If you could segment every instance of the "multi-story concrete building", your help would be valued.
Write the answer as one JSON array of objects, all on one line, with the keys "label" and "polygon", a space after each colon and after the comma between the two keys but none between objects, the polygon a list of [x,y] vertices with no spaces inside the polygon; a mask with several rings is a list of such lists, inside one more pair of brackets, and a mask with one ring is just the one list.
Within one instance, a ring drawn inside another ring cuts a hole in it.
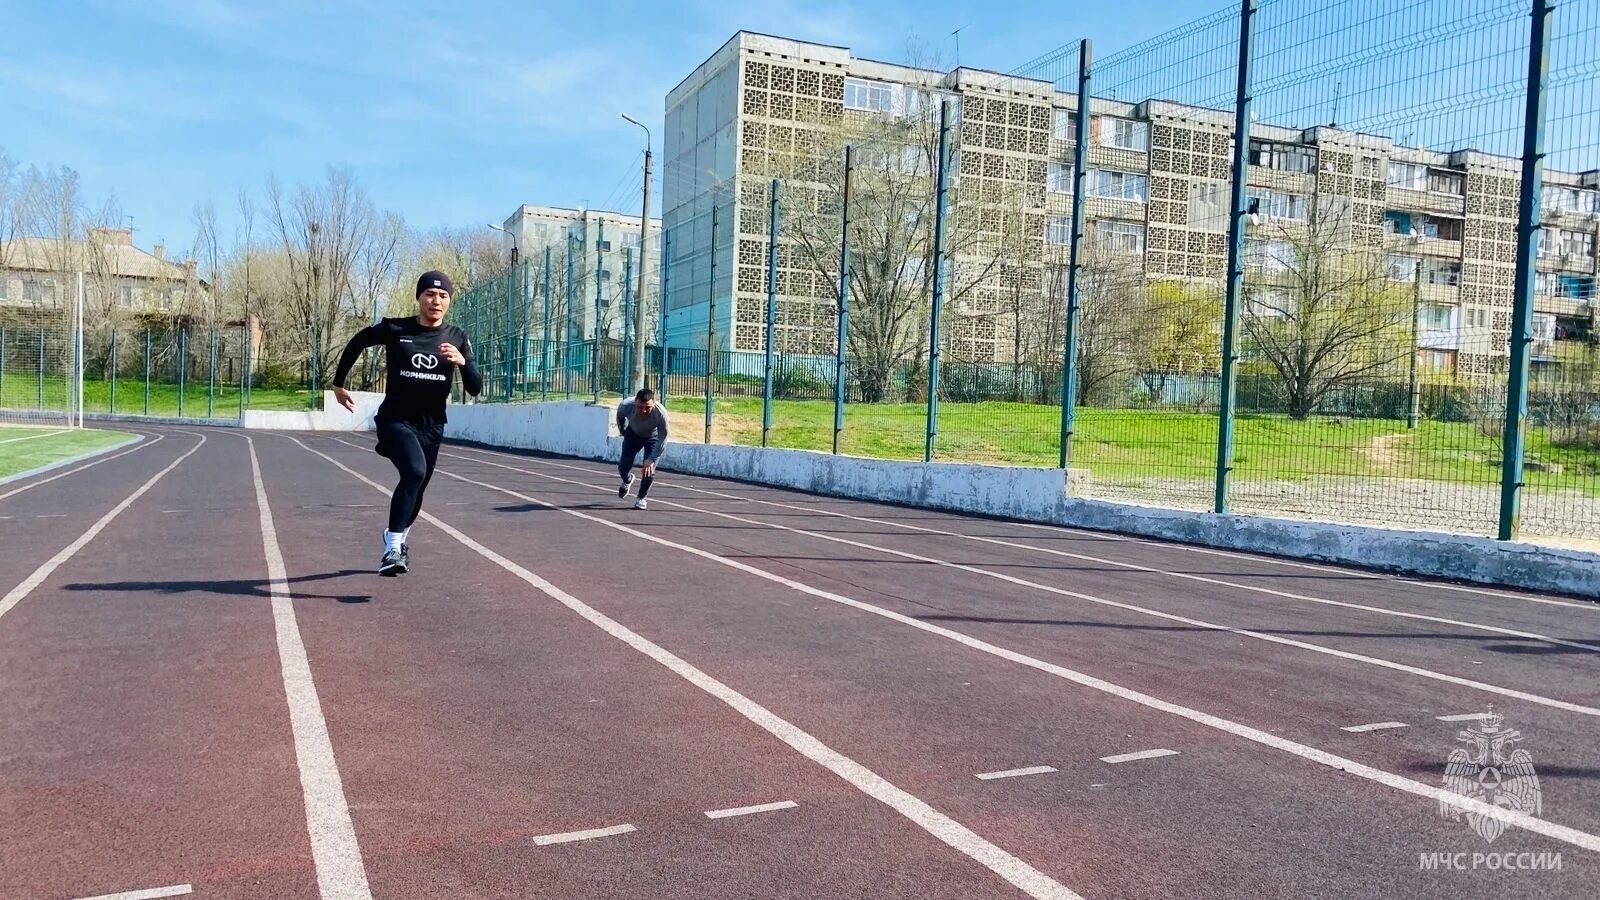
[{"label": "multi-story concrete building", "polygon": [[195,260],[169,260],[160,244],[148,252],[133,245],[131,229],[93,228],[83,240],[34,237],[22,237],[0,245],[0,306],[53,310],[74,301],[76,273],[84,272],[91,309],[106,310],[117,308],[137,312],[190,311],[191,301],[205,297],[208,287],[199,279]]},{"label": "multi-story concrete building", "polygon": [[[843,48],[739,32],[666,96],[664,219],[671,255],[667,305],[669,341],[679,346],[701,346],[705,340],[708,296],[716,296],[719,349],[762,350],[767,250],[765,196],[771,154],[802,154],[848,114],[905,117],[944,97],[957,101],[959,177],[968,197],[1016,196],[1027,233],[1041,244],[1038,261],[1058,257],[1069,240],[1076,97],[1041,81],[964,68],[940,72],[859,59]],[[1387,137],[1321,127],[1298,129],[1259,123],[1252,127],[1248,191],[1258,210],[1246,265],[1271,272],[1283,231],[1333,210],[1352,243],[1386,253],[1391,277],[1417,291],[1420,301],[1419,351],[1424,368],[1476,377],[1506,371],[1519,184],[1518,161],[1466,149],[1444,152],[1404,147]],[[1150,280],[1220,279],[1225,271],[1233,113],[1152,99],[1137,103],[1095,98],[1092,102],[1087,187],[1088,238],[1101,251],[1122,254]],[[1600,172],[1545,172],[1545,229],[1538,264],[1535,364],[1552,362],[1596,332],[1596,246],[1600,241]],[[828,354],[833,346],[835,286],[780,251],[779,349]],[[1013,270],[971,291],[966,310],[945,325],[951,350],[967,358],[1006,360],[1012,347],[999,303]],[[712,207],[721,208],[717,246],[710,247]]]},{"label": "multi-story concrete building", "polygon": [[[531,285],[539,285],[545,248],[550,248],[557,306],[565,302],[566,255],[571,254],[575,337],[589,340],[595,332],[597,289],[600,297],[599,312],[606,336],[619,339],[623,336],[622,312],[624,278],[632,260],[633,281],[630,289],[636,291],[642,235],[639,216],[606,211],[523,205],[503,222],[507,242],[533,270]],[[660,256],[661,219],[652,218],[650,225],[650,248],[646,289],[649,296],[656,296]]]}]

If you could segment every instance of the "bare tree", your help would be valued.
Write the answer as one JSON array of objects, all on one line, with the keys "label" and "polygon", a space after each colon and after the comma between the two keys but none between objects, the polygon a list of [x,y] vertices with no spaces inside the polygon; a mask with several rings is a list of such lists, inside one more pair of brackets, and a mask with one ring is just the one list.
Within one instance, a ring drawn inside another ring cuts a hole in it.
[{"label": "bare tree", "polygon": [[1318,210],[1304,223],[1274,223],[1257,232],[1252,241],[1242,314],[1247,354],[1260,356],[1281,384],[1290,417],[1308,418],[1331,392],[1375,375],[1393,372],[1414,348],[1413,309],[1408,291],[1390,279],[1382,251],[1356,245],[1350,240],[1348,223],[1342,213]]}]

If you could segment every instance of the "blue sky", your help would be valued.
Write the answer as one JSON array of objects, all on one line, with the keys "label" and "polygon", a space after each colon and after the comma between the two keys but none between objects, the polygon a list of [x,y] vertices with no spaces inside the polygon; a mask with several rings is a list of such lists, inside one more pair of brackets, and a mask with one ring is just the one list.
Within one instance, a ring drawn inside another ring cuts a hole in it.
[{"label": "blue sky", "polygon": [[192,207],[209,199],[219,208],[227,235],[238,188],[260,195],[268,171],[285,181],[317,179],[328,164],[350,166],[381,206],[401,212],[412,226],[472,225],[501,219],[522,202],[569,205],[617,202],[631,186],[642,135],[619,117],[629,111],[660,135],[664,95],[739,28],[849,46],[859,55],[899,62],[916,39],[954,61],[950,31],[961,26],[960,53],[963,64],[1007,71],[1061,44],[1089,35],[1104,55],[1218,7],[1218,0],[1120,0],[1115,4],[1001,0],[980,5],[954,0],[723,0],[540,2],[389,0],[55,0],[0,0],[7,36],[0,54],[0,94],[7,108],[0,147],[24,164],[68,165],[80,171],[91,200],[114,194],[135,225],[137,243],[187,247],[193,236]]}]

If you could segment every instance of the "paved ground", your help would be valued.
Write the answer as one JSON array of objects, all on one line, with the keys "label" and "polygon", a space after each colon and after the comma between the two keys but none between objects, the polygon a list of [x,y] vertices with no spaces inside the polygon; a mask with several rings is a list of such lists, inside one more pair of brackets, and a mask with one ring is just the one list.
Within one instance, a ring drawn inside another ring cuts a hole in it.
[{"label": "paved ground", "polygon": [[[0,488],[0,898],[162,897],[385,898],[1596,897],[1600,886],[1600,605],[1411,581],[1177,546],[813,497],[746,485],[665,475],[647,513],[625,508],[604,465],[447,446],[413,542],[416,571],[393,581],[372,575],[392,470],[366,439],[175,428],[95,460]],[[1539,807],[1474,804],[1440,785],[1462,733],[1515,728],[1538,777]]]}]

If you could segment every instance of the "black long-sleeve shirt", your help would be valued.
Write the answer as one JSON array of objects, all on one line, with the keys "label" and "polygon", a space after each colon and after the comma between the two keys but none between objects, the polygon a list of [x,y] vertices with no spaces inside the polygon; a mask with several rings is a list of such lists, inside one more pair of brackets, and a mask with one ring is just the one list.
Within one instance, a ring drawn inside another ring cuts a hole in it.
[{"label": "black long-sleeve shirt", "polygon": [[[446,421],[446,405],[456,368],[460,368],[463,386],[469,394],[476,396],[482,391],[482,376],[476,368],[470,341],[463,330],[453,325],[425,326],[415,317],[387,318],[358,332],[343,350],[333,384],[338,387],[345,387],[347,377],[365,349],[377,346],[385,347],[387,362],[387,377],[385,398],[377,414],[380,419],[409,422],[427,426],[442,426]],[[457,367],[440,352],[440,344],[451,343],[463,356],[466,365]]]}]

